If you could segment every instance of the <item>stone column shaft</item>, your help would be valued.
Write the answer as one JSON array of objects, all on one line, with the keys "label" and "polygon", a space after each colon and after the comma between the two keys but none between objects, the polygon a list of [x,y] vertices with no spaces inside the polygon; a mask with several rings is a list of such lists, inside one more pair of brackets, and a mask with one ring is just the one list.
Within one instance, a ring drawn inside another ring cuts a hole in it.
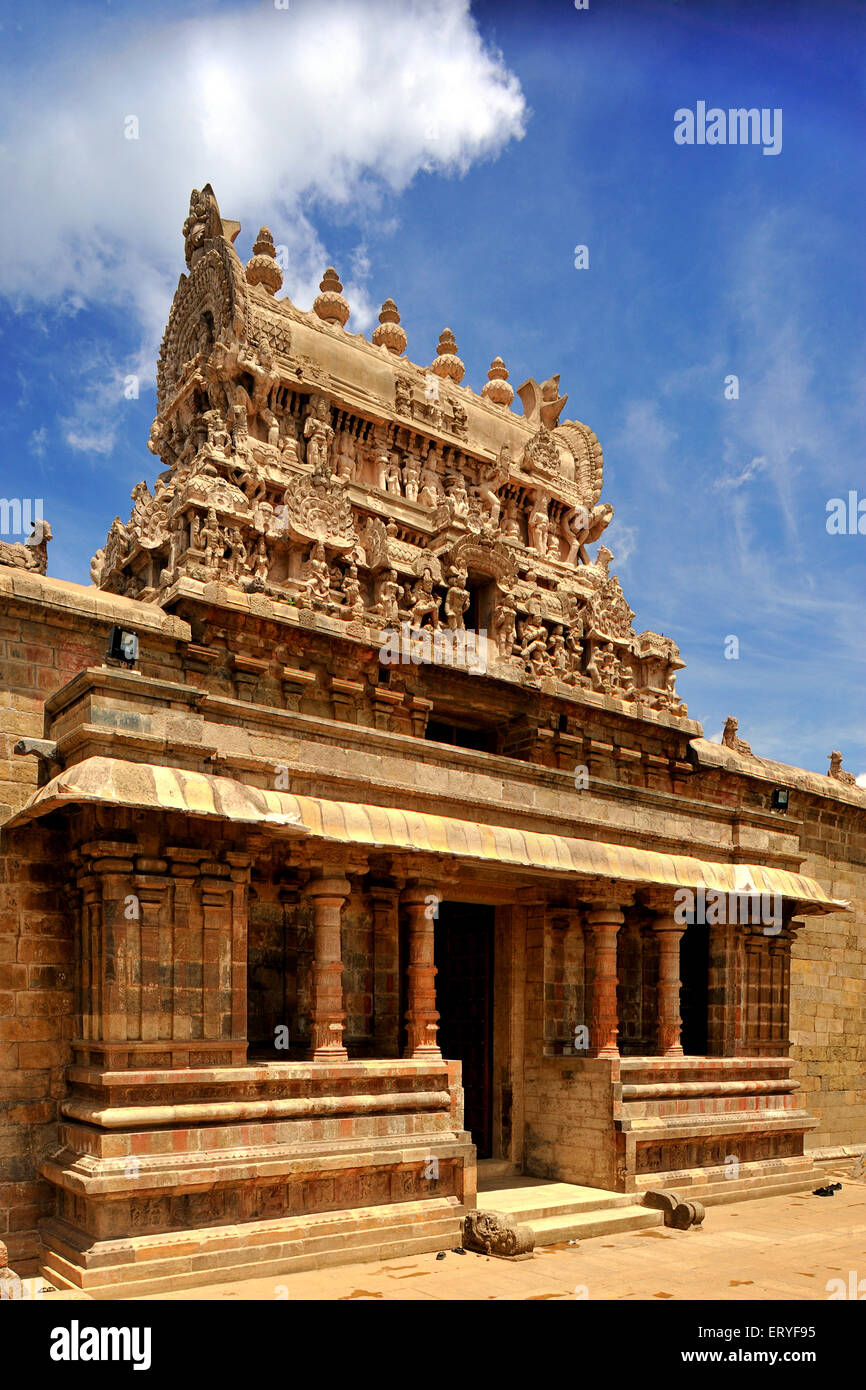
[{"label": "stone column shaft", "polygon": [[408,1036],[406,1057],[438,1059],[442,1056],[437,1040],[439,1014],[436,1009],[435,978],[437,972],[434,960],[434,910],[438,895],[429,887],[406,890],[400,898],[408,914],[408,1008],[406,1014]]},{"label": "stone column shaft", "polygon": [[653,928],[658,937],[657,1040],[659,1054],[665,1056],[682,1056],[680,1001],[681,988],[679,947],[684,928],[672,916],[662,915],[654,921]]},{"label": "stone column shaft", "polygon": [[346,879],[321,877],[308,884],[306,892],[312,902],[314,925],[314,955],[312,977],[311,1049],[312,1060],[319,1062],[342,1062],[349,1058],[343,1042],[345,1014],[343,1007],[341,945],[341,919],[343,906],[350,893],[350,884]]},{"label": "stone column shaft", "polygon": [[617,935],[625,916],[617,905],[599,905],[589,910],[585,918],[593,939],[590,1015],[590,1054],[597,1057],[616,1057],[620,1054],[617,1045],[618,1023],[617,990]]}]

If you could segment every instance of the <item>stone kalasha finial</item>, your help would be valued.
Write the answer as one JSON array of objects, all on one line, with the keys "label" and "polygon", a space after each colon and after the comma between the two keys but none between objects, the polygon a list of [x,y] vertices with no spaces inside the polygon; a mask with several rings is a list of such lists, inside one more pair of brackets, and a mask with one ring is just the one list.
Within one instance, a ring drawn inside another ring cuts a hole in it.
[{"label": "stone kalasha finial", "polygon": [[508,382],[508,371],[502,358],[497,356],[491,363],[488,373],[488,380],[483,387],[481,394],[493,403],[509,408],[514,398],[514,390]]},{"label": "stone kalasha finial", "polygon": [[856,780],[855,775],[842,769],[842,755],[840,751],[835,750],[829,755],[830,766],[827,775],[831,778],[840,782],[846,785],[856,785]]},{"label": "stone kalasha finial", "polygon": [[261,283],[270,295],[275,295],[282,285],[283,273],[275,258],[275,247],[270,229],[263,227],[259,231],[257,239],[253,247],[253,254],[246,266],[246,278],[248,283],[255,286]]},{"label": "stone kalasha finial", "polygon": [[430,369],[436,374],[444,378],[449,378],[457,384],[462,380],[465,370],[464,364],[457,354],[457,347],[455,338],[450,328],[445,328],[442,332],[437,348],[437,355]]},{"label": "stone kalasha finial", "polygon": [[372,334],[372,343],[377,346],[385,346],[388,350],[396,355],[400,355],[405,351],[407,344],[407,336],[400,324],[400,316],[395,302],[389,298],[383,303],[379,316],[379,325]]},{"label": "stone kalasha finial", "polygon": [[313,311],[325,322],[336,322],[343,328],[350,315],[350,305],[342,294],[342,285],[334,267],[327,267],[320,285],[320,293],[313,302]]}]

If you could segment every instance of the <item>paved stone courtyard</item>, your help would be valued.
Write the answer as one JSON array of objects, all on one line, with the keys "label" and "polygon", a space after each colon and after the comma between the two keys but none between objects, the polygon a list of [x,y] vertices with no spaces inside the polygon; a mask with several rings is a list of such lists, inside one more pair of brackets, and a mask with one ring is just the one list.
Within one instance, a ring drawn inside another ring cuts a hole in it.
[{"label": "paved stone courtyard", "polygon": [[[583,1242],[577,1248],[559,1245],[540,1248],[531,1260],[513,1262],[471,1254],[447,1253],[443,1260],[429,1254],[288,1275],[278,1284],[272,1278],[209,1286],[174,1295],[185,1300],[432,1300],[560,1300],[578,1297],[594,1300],[828,1300],[828,1281],[841,1278],[847,1290],[863,1279],[861,1298],[866,1298],[866,1184],[851,1181],[843,1168],[827,1177],[844,1185],[831,1199],[806,1193],[711,1207],[703,1227],[684,1232],[664,1228]],[[50,1299],[78,1299],[81,1295],[57,1292]]]}]

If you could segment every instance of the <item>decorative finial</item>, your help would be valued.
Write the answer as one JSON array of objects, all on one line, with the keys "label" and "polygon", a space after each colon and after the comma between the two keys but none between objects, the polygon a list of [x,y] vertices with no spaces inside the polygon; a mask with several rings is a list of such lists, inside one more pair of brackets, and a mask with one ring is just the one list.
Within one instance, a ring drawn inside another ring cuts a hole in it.
[{"label": "decorative finial", "polygon": [[510,409],[514,396],[514,391],[507,380],[509,373],[502,358],[498,356],[491,362],[488,374],[488,380],[483,387],[481,394],[493,403]]},{"label": "decorative finial", "polygon": [[342,295],[342,285],[334,268],[328,266],[320,283],[320,293],[316,298],[313,305],[313,310],[324,322],[335,322],[344,327],[350,315],[350,307],[348,302]]},{"label": "decorative finial", "polygon": [[260,283],[271,296],[275,295],[282,285],[283,273],[275,258],[275,247],[270,229],[263,227],[259,231],[257,239],[253,247],[253,254],[246,266],[246,278],[248,283],[254,286]]},{"label": "decorative finial", "polygon": [[431,369],[434,373],[444,378],[449,378],[457,384],[462,380],[465,370],[464,364],[457,354],[457,343],[450,328],[445,328],[441,334],[437,349],[437,356],[432,364]]},{"label": "decorative finial", "polygon": [[405,351],[407,344],[407,336],[400,324],[400,317],[395,302],[389,297],[383,304],[379,316],[379,325],[372,334],[372,343],[377,346],[384,346],[391,352],[399,356]]}]

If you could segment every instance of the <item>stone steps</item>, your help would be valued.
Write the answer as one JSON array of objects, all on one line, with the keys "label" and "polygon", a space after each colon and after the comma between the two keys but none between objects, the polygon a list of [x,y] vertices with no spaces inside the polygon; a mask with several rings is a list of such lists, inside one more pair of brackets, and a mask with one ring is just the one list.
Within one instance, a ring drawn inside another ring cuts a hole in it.
[{"label": "stone steps", "polygon": [[641,1205],[641,1198],[633,1193],[623,1193],[526,1177],[515,1177],[497,1187],[490,1187],[483,1178],[479,1185],[478,1208],[497,1212],[512,1222],[529,1225],[533,1231],[538,1245],[651,1228],[663,1223],[663,1213]]},{"label": "stone steps", "polygon": [[708,1206],[814,1190],[817,1186],[825,1185],[826,1178],[821,1169],[813,1169],[805,1172],[774,1175],[758,1175],[737,1180],[722,1180],[706,1183],[669,1183],[670,1189],[677,1192],[683,1200],[696,1200]]},{"label": "stone steps", "polygon": [[139,1238],[83,1252],[71,1241],[72,1230],[56,1220],[46,1224],[45,1235],[50,1246],[42,1263],[42,1272],[56,1287],[79,1290],[97,1299],[139,1298],[179,1289],[250,1278],[279,1278],[301,1270],[421,1254],[462,1245],[462,1222],[466,1211],[453,1197],[409,1202],[272,1221]]},{"label": "stone steps", "polygon": [[537,1247],[569,1240],[580,1240],[606,1235],[615,1235],[645,1230],[663,1224],[663,1213],[634,1203],[607,1210],[578,1213],[568,1216],[551,1216],[529,1222],[535,1234]]}]

